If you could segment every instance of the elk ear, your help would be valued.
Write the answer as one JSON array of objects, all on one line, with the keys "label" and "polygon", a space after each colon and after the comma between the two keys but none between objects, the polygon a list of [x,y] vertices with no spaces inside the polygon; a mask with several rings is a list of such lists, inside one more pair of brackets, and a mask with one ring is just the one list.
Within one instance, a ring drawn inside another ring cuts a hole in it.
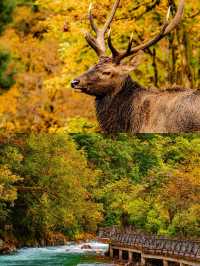
[{"label": "elk ear", "polygon": [[123,66],[124,70],[127,72],[133,72],[131,71],[135,70],[142,60],[142,58],[144,54],[144,52],[143,51],[139,51],[138,53],[130,58],[129,58],[128,62],[124,63]]}]

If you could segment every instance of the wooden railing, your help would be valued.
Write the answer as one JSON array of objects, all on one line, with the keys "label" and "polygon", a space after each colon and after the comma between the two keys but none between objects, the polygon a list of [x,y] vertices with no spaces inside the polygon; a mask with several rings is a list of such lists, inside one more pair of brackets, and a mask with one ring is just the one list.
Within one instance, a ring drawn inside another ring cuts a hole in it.
[{"label": "wooden railing", "polygon": [[105,238],[109,239],[110,243],[115,246],[119,247],[135,249],[140,250],[144,253],[157,255],[174,257],[178,258],[182,258],[200,262],[200,241],[172,239],[166,237],[162,237],[151,235],[146,235],[141,233],[137,233],[129,229],[125,230],[121,230],[116,227],[110,228],[101,228],[99,231],[99,238]]}]

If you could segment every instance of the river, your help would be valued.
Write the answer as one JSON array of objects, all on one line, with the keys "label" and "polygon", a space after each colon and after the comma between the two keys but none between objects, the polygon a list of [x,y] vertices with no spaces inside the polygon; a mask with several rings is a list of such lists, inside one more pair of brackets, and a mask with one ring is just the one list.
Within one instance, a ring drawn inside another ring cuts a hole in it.
[{"label": "river", "polygon": [[108,249],[108,245],[100,243],[93,242],[88,243],[93,249],[84,250],[80,247],[84,244],[71,244],[64,246],[55,247],[35,248],[24,248],[19,250],[15,253],[11,255],[6,255],[0,256],[0,266],[95,266],[113,266],[113,264],[105,261],[97,257],[95,253],[102,254]]}]

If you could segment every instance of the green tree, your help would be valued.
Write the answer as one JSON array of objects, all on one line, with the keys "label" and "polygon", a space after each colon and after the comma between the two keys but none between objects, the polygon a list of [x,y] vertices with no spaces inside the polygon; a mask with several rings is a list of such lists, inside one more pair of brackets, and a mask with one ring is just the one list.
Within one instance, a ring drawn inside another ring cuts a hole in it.
[{"label": "green tree", "polygon": [[[76,150],[75,146],[68,136],[62,135],[42,134],[38,136],[32,135],[24,139],[23,149],[21,151],[24,157],[21,167],[15,170],[24,177],[24,181],[19,187],[18,199],[15,201],[16,206],[13,210],[13,219],[17,233],[20,234],[23,227],[30,237],[39,241],[46,238],[50,232],[61,232],[71,236],[83,231],[95,231],[101,219],[100,206],[91,200],[92,198],[91,190],[95,183],[95,178],[96,172],[91,170],[87,167],[87,163],[82,153]],[[23,209],[16,207],[23,205]]]},{"label": "green tree", "polygon": [[[14,84],[14,78],[13,80],[14,72],[15,71],[9,71],[8,68],[10,61],[10,53],[4,50],[5,49],[0,49],[0,89],[3,89],[3,90],[8,89]],[[0,3],[0,34],[2,34],[7,24],[12,21],[12,14],[15,7],[15,0],[2,0]]]},{"label": "green tree", "polygon": [[0,34],[2,33],[5,28],[6,24],[7,24],[12,21],[12,13],[15,7],[15,0],[1,0],[0,5]]},{"label": "green tree", "polygon": [[[7,52],[3,50],[0,50],[0,90],[1,88],[4,91],[9,89],[15,82],[14,77],[15,71],[13,70],[9,71],[8,69],[8,65],[9,66],[11,61],[11,57],[10,53]],[[0,91],[1,93],[1,90]]]}]

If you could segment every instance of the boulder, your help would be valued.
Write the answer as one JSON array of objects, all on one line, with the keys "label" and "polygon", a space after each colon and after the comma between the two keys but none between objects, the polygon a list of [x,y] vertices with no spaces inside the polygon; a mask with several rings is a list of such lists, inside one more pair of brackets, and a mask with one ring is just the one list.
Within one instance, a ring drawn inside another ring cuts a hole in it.
[{"label": "boulder", "polygon": [[6,255],[4,254],[10,254],[16,251],[16,246],[14,244],[8,243],[4,243],[0,248],[0,254]]},{"label": "boulder", "polygon": [[91,245],[87,244],[85,244],[81,246],[81,249],[92,249]]}]

